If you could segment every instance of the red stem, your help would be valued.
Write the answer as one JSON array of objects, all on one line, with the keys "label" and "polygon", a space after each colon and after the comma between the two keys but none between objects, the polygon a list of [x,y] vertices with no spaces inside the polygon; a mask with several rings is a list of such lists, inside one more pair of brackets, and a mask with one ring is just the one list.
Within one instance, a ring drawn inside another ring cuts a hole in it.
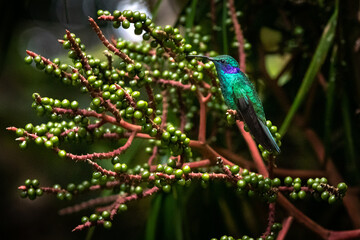
[{"label": "red stem", "polygon": [[229,8],[231,17],[234,27],[236,38],[238,42],[238,50],[239,60],[240,70],[243,72],[245,72],[246,68],[246,57],[244,49],[244,39],[240,24],[239,23],[237,19],[235,6],[234,5],[234,0],[230,0],[228,1],[229,5]]},{"label": "red stem", "polygon": [[283,220],[282,225],[282,230],[280,230],[279,234],[278,232],[277,240],[281,240],[285,239],[286,235],[290,228],[292,224],[294,218],[291,216],[290,216],[288,217],[287,218]]},{"label": "red stem", "polygon": [[118,56],[128,63],[129,63],[133,64],[134,62],[130,57],[118,49],[106,39],[101,30],[95,21],[90,16],[88,20],[89,20],[90,24],[96,33],[98,37],[105,46],[106,47],[116,55]]},{"label": "red stem", "polygon": [[275,203],[270,203],[269,205],[268,220],[268,224],[265,232],[262,237],[263,238],[265,239],[270,233],[271,232],[271,228],[275,221],[275,215],[276,207]]},{"label": "red stem", "polygon": [[74,205],[69,207],[64,208],[59,211],[59,215],[66,215],[75,213],[86,209],[91,208],[95,206],[102,205],[115,201],[119,196],[119,195],[115,194],[117,195],[112,195],[104,197],[94,198],[96,199],[91,199],[88,201],[82,202],[79,204]]},{"label": "red stem", "polygon": [[[122,153],[131,146],[131,144],[136,134],[136,132],[133,132],[127,141],[124,145],[110,152],[102,153],[95,153],[83,155],[77,155],[70,153],[66,153],[66,157],[76,161],[83,161],[95,159],[106,159],[111,158],[115,156],[119,155]],[[53,149],[57,152],[61,149],[57,148],[55,148]]]},{"label": "red stem", "polygon": [[199,101],[200,106],[199,119],[199,125],[198,140],[201,142],[205,142],[206,140],[206,122],[207,118],[206,113],[206,108],[207,108],[204,97],[202,95],[199,90],[197,90],[197,94]]},{"label": "red stem", "polygon": [[83,65],[86,71],[87,70],[91,70],[91,68],[88,62],[87,58],[83,53],[81,49],[78,44],[71,35],[70,31],[66,30],[67,39],[68,39],[73,49],[76,53],[79,58],[80,58]]},{"label": "red stem", "polygon": [[266,167],[259,152],[257,145],[250,134],[244,130],[244,123],[238,120],[237,119],[236,123],[244,138],[248,146],[253,159],[255,163],[257,170],[258,168],[259,173],[263,175],[264,177],[268,177],[268,175],[269,175]]}]

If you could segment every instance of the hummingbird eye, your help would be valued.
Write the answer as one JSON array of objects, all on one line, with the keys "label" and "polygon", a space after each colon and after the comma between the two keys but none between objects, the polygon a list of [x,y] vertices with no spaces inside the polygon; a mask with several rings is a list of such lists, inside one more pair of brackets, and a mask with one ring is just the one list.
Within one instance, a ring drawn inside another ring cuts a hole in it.
[{"label": "hummingbird eye", "polygon": [[225,62],[226,61],[222,59],[222,60],[219,61],[224,64]]}]

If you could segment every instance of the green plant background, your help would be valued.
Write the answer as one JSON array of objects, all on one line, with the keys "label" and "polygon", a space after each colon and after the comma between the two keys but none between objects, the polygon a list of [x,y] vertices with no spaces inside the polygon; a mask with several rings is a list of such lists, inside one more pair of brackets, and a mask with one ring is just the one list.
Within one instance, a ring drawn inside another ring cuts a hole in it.
[{"label": "green plant background", "polygon": [[[85,164],[61,160],[51,152],[33,145],[24,151],[20,151],[12,133],[5,131],[7,126],[23,126],[29,122],[38,123],[42,121],[31,108],[31,93],[38,92],[54,97],[84,100],[77,89],[62,85],[39,71],[23,63],[25,51],[29,47],[47,57],[61,56],[66,57],[66,53],[55,39],[63,37],[65,27],[79,35],[91,51],[100,54],[104,49],[87,23],[87,15],[96,16],[96,9],[103,8],[112,11],[119,1],[89,1],[87,8],[65,1],[28,1],[12,1],[1,14],[0,77],[0,176],[2,191],[1,209],[3,220],[0,228],[14,239],[82,239],[91,234],[86,231],[71,234],[71,229],[78,223],[83,213],[59,217],[57,211],[69,204],[55,200],[49,195],[33,201],[20,199],[17,188],[27,178],[38,178],[42,185],[66,184],[70,181],[77,182],[91,176],[91,168]],[[358,2],[340,2],[337,28],[332,29],[333,43],[326,41],[320,44],[320,50],[316,51],[323,30],[334,12],[335,1],[237,1],[236,6],[243,16],[239,18],[246,39],[251,45],[251,50],[247,52],[247,68],[263,100],[267,117],[280,127],[287,115],[267,85],[261,67],[261,54],[265,54],[265,67],[271,77],[276,76],[290,57],[292,62],[288,70],[278,81],[290,100],[294,100],[301,84],[319,69],[329,84],[325,93],[316,79],[314,83],[304,88],[304,100],[298,110],[307,120],[305,124],[316,132],[322,139],[338,170],[350,186],[359,187],[359,114],[360,84],[359,51],[355,51],[360,27],[357,18]],[[226,234],[236,236],[244,234],[260,235],[266,225],[266,205],[261,202],[238,198],[230,188],[216,182],[205,189],[195,185],[187,189],[176,188],[173,194],[166,195],[162,194],[130,204],[127,212],[116,217],[111,232],[98,227],[93,234],[93,239],[109,237],[120,237],[128,239],[208,239]],[[288,130],[283,140],[282,154],[277,164],[283,168],[302,169],[321,169],[302,129],[293,122],[280,130]],[[177,12],[173,17],[166,16],[167,8],[160,6],[156,20],[163,25],[174,22],[182,16],[187,16],[185,25],[190,28],[194,25],[201,25],[211,33],[208,4],[201,1],[169,1],[172,10]],[[330,229],[349,229],[352,225],[342,205],[331,206],[313,201],[296,202],[297,207],[320,224]],[[227,13],[221,1],[217,1],[218,30],[209,48],[221,53],[236,55],[238,49],[233,46],[234,35],[227,21]],[[316,238],[313,233],[295,222],[289,233],[288,239]],[[242,156],[249,156],[239,132],[239,143],[235,144]],[[309,64],[315,51],[324,61],[324,65]],[[130,159],[141,147],[141,141],[137,141],[127,153]],[[94,151],[93,146],[79,145],[77,151]],[[329,59],[334,55],[334,43],[337,47],[336,60],[333,65]],[[152,10],[157,9],[156,0],[147,4]],[[277,218],[281,220],[287,213],[278,210]],[[104,24],[100,26],[111,35],[111,27]],[[187,13],[186,8],[197,10]]]}]

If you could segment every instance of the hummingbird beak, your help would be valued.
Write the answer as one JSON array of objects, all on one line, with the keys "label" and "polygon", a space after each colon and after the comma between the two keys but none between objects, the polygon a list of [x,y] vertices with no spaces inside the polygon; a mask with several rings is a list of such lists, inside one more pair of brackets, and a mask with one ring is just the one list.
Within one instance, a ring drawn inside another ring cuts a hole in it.
[{"label": "hummingbird beak", "polygon": [[213,61],[213,58],[207,56],[199,55],[188,55],[187,57],[193,58],[197,57],[205,59],[212,61]]}]

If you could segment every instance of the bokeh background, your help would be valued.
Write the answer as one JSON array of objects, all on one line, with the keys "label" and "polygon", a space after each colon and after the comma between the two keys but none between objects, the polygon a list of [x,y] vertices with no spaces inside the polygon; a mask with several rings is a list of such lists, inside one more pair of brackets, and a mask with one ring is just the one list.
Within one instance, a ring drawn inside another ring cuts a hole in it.
[{"label": "bokeh background", "polygon": [[[117,217],[110,232],[98,227],[92,235],[87,232],[71,233],[71,229],[78,224],[83,213],[59,217],[58,210],[69,205],[66,201],[61,202],[50,196],[45,196],[33,201],[21,199],[17,188],[28,178],[38,178],[42,186],[50,186],[57,182],[65,186],[69,181],[78,182],[91,176],[92,169],[85,164],[60,159],[50,151],[33,145],[22,151],[14,140],[14,134],[5,130],[9,126],[24,126],[29,122],[38,124],[44,120],[31,109],[32,93],[38,92],[44,95],[59,98],[77,99],[80,103],[88,100],[77,89],[64,85],[23,62],[26,48],[51,59],[55,57],[66,58],[67,53],[57,41],[63,37],[66,28],[76,33],[87,46],[87,51],[100,55],[104,49],[88,23],[88,16],[95,18],[97,9],[118,10],[128,9],[141,11],[151,15],[153,10],[158,9],[156,21],[159,25],[174,24],[189,11],[192,1],[163,0],[158,8],[157,1],[103,0],[24,0],[24,1],[1,1],[0,74],[0,179],[2,192],[1,203],[2,222],[0,226],[1,232],[13,239],[83,239],[91,235],[96,239],[111,237],[127,239],[144,239],[148,220],[151,215],[150,205],[163,209],[158,216],[158,239],[205,239],[219,237],[223,234],[261,234],[266,221],[266,207],[261,202],[253,204],[249,200],[239,201],[232,191],[216,184],[205,190],[194,187],[189,189],[186,195],[192,201],[175,201],[176,196],[162,196],[129,204],[129,211]],[[267,90],[258,66],[259,55],[265,53],[265,68],[273,78],[291,58],[293,62],[288,70],[279,80],[278,84],[284,88],[289,99],[293,99],[303,78],[321,33],[333,10],[334,1],[318,0],[260,1],[238,1],[237,6],[242,16],[240,20],[246,39],[253,46],[248,53],[248,68],[257,83],[269,119],[280,126],[285,116],[272,93]],[[358,1],[344,1],[340,6],[339,25],[335,40],[339,47],[340,64],[338,69],[339,83],[336,93],[329,152],[341,174],[359,196],[359,124],[360,80],[359,55],[360,17]],[[321,169],[300,127],[290,127],[288,135],[284,140],[283,155],[279,160],[279,166],[290,168]],[[312,202],[299,202],[297,206],[322,225],[331,229],[349,229],[353,226],[341,204],[329,209],[327,204]],[[313,128],[320,136],[324,137],[324,118],[326,93],[321,90],[319,84],[314,84],[310,93],[312,107],[299,109],[307,118],[306,126]],[[313,233],[294,222],[288,239],[318,239]],[[199,0],[195,22],[210,26],[209,5]],[[106,36],[125,37],[137,41],[133,34],[113,29],[110,24],[99,23]],[[229,33],[228,54],[237,55],[233,36]],[[231,27],[218,21],[216,40],[221,43],[221,27]],[[94,151],[93,146],[80,145],[78,151]],[[329,60],[326,60],[322,71],[327,78],[329,70]],[[186,226],[173,219],[181,216],[187,221]],[[214,45],[214,49],[220,53],[224,52],[223,45]],[[140,149],[140,142],[128,155],[130,156]],[[221,13],[222,1],[216,1]],[[285,214],[279,211],[279,220]]]}]

